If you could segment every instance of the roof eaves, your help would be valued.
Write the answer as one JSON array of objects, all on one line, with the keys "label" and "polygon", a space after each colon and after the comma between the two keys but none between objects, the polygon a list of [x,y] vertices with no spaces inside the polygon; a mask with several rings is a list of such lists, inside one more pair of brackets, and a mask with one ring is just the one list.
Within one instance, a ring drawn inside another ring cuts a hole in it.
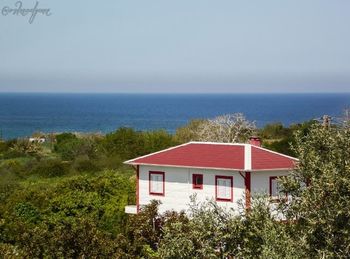
[{"label": "roof eaves", "polygon": [[273,171],[284,171],[288,170],[291,171],[295,169],[296,168],[272,168],[270,169],[253,169],[249,171],[254,172],[258,172]]},{"label": "roof eaves", "polygon": [[235,171],[246,171],[243,169],[231,168],[227,168],[209,167],[193,166],[181,165],[177,165],[161,164],[143,163],[129,163],[129,165],[142,165],[151,166],[168,167],[185,168],[203,169],[218,170]]}]

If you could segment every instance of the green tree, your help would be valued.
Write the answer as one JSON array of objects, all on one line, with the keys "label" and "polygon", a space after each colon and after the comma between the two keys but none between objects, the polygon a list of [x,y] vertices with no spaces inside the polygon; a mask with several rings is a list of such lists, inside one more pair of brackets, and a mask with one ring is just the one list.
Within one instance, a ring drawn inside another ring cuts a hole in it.
[{"label": "green tree", "polygon": [[299,235],[303,235],[307,241],[308,246],[305,247],[310,255],[315,257],[346,258],[350,253],[350,167],[350,132],[349,128],[334,128],[326,129],[318,125],[314,125],[309,129],[307,134],[301,130],[296,135],[294,149],[300,159],[297,170],[289,177],[283,181],[284,188],[293,198],[291,203],[285,204],[283,209],[290,220],[296,220],[297,226],[300,230]]},{"label": "green tree", "polygon": [[145,140],[140,132],[138,132],[130,128],[119,128],[117,131],[107,134],[105,138],[102,143],[103,152],[107,153],[111,155],[118,155],[122,159],[127,160],[125,159],[130,159],[137,156],[145,154],[145,150],[144,148],[145,144]]},{"label": "green tree", "polygon": [[29,174],[32,175],[38,175],[42,177],[57,177],[62,176],[68,173],[69,171],[68,165],[64,163],[59,159],[44,159],[46,160],[41,160],[40,162],[35,164],[30,170]]},{"label": "green tree", "polygon": [[62,159],[67,160],[73,160],[79,156],[87,156],[91,159],[97,158],[98,154],[98,146],[101,138],[96,135],[85,135],[77,137],[75,134],[69,133],[63,133],[56,136],[56,143],[53,150],[61,155]]},{"label": "green tree", "polygon": [[266,124],[260,131],[260,134],[262,138],[267,139],[280,139],[290,135],[290,131],[289,129],[284,127],[282,123],[279,122],[277,123]]},{"label": "green tree", "polygon": [[199,119],[196,119],[192,120],[186,125],[177,129],[174,137],[177,142],[181,143],[185,143],[190,141],[194,141],[198,139],[198,133],[204,123],[206,123],[206,120]]},{"label": "green tree", "polygon": [[248,214],[243,209],[241,213],[223,210],[217,203],[211,201],[199,204],[193,203],[191,207],[191,216],[189,220],[185,221],[174,221],[165,223],[163,229],[163,237],[160,242],[159,251],[161,258],[302,258],[308,255],[303,252],[302,242],[295,233],[293,226],[276,221],[265,197],[261,196],[254,199],[252,203],[252,207]]},{"label": "green tree", "polygon": [[143,133],[143,137],[145,140],[145,144],[144,148],[146,153],[150,153],[158,151],[175,145],[178,144],[174,139],[175,138],[164,130],[157,130],[159,131],[155,131],[147,132]]}]

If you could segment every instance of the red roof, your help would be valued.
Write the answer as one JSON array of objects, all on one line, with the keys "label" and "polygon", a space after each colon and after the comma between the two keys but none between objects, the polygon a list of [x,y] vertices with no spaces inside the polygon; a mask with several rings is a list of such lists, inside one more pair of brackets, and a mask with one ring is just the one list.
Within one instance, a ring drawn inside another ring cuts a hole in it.
[{"label": "red roof", "polygon": [[289,169],[293,168],[294,164],[297,160],[297,159],[259,147],[256,147],[249,144],[208,143],[202,142],[190,142],[185,144],[137,158],[125,162],[126,164],[139,165],[152,165],[163,166],[186,167],[217,169],[234,170],[268,170]]},{"label": "red roof", "polygon": [[273,152],[269,150],[256,147],[252,146],[251,152],[252,160],[252,169],[255,170],[266,170],[270,169],[287,168],[293,168],[297,159],[286,156],[282,154]]}]

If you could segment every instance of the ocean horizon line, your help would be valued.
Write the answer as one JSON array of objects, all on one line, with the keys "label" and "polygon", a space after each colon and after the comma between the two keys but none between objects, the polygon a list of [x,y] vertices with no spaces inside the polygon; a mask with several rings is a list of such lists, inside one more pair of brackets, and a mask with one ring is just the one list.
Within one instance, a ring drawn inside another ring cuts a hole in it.
[{"label": "ocean horizon line", "polygon": [[108,94],[119,95],[327,95],[332,94],[330,95],[337,94],[335,95],[342,94],[350,94],[350,90],[349,92],[297,92],[244,92],[44,92],[40,91],[36,92],[1,92],[0,90],[0,95],[7,94],[21,95],[22,94],[48,94],[46,95],[55,94],[61,94],[65,95],[69,94],[78,95],[89,95],[93,94],[102,95]]}]

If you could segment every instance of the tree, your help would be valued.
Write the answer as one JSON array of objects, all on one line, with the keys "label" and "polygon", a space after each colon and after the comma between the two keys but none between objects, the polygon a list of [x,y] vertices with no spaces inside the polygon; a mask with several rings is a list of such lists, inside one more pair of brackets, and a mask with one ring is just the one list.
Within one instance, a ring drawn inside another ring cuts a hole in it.
[{"label": "tree", "polygon": [[161,258],[304,258],[308,255],[303,252],[302,240],[289,228],[293,227],[276,221],[264,196],[259,196],[254,199],[252,203],[252,208],[247,214],[244,210],[239,214],[228,211],[219,206],[215,201],[209,201],[197,204],[194,202],[191,206],[191,216],[189,220],[185,221],[165,222],[163,229],[163,238],[161,239],[158,252]]},{"label": "tree", "polygon": [[101,146],[102,152],[112,155],[118,155],[122,160],[130,159],[137,156],[144,155],[145,153],[144,149],[145,141],[141,133],[134,130],[130,128],[120,128],[114,132],[107,134],[102,142]]},{"label": "tree", "polygon": [[79,138],[75,135],[71,133],[63,133],[56,136],[56,142],[54,150],[61,155],[62,159],[67,160],[72,160],[79,156],[87,156],[90,158],[95,158],[97,154],[97,145],[98,139],[93,136],[89,136],[79,137]]},{"label": "tree", "polygon": [[144,148],[146,153],[150,153],[158,151],[173,146],[177,144],[174,140],[173,136],[168,133],[164,130],[155,130],[157,131],[143,132],[142,131],[142,135],[145,142],[144,144]]},{"label": "tree", "polygon": [[332,127],[326,129],[319,125],[313,125],[306,136],[301,131],[296,134],[294,149],[300,159],[297,170],[289,177],[283,180],[284,191],[288,192],[292,197],[292,201],[281,206],[289,220],[296,220],[297,226],[300,230],[299,235],[304,236],[308,244],[305,248],[311,257],[344,258],[350,254],[350,140],[350,129],[345,127],[341,128]]},{"label": "tree", "polygon": [[186,125],[177,129],[174,137],[176,141],[180,143],[184,143],[198,139],[198,133],[203,124],[207,123],[207,120],[195,119],[193,120],[192,120]]},{"label": "tree", "polygon": [[265,139],[269,139],[273,140],[280,139],[287,137],[291,135],[290,132],[289,128],[285,128],[282,123],[278,122],[279,123],[274,123],[266,124],[260,131],[261,137],[263,137]]},{"label": "tree", "polygon": [[255,124],[256,123],[248,121],[242,113],[235,113],[233,114],[228,114],[219,116],[208,120],[204,123],[199,126],[197,140],[202,141],[224,142],[226,143],[245,142],[251,136],[256,129]]}]

